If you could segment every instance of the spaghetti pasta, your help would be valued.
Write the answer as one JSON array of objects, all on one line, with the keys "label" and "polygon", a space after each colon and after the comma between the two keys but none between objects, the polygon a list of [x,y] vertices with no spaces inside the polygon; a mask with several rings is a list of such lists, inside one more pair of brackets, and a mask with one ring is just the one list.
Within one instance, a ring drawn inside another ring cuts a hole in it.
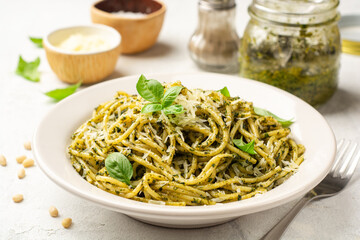
[{"label": "spaghetti pasta", "polygon": [[[77,129],[72,137],[72,142],[67,149],[73,166],[85,180],[106,191],[122,197],[144,202],[180,206],[207,205],[241,200],[266,192],[280,184],[295,172],[304,159],[305,148],[289,137],[290,129],[284,128],[274,117],[257,115],[251,102],[247,102],[237,97],[225,97],[219,91],[183,88],[174,103],[183,106],[183,113],[166,115],[163,111],[151,113],[141,113],[141,110],[148,102],[139,96],[118,92],[113,100],[101,104],[94,111],[92,117]],[[110,176],[105,166],[105,159],[111,152],[120,152],[130,160],[133,168],[131,184],[128,185]],[[246,143],[253,143],[254,155],[234,145],[234,139],[240,139]],[[175,86],[181,86],[180,82],[164,84],[165,89]]]}]

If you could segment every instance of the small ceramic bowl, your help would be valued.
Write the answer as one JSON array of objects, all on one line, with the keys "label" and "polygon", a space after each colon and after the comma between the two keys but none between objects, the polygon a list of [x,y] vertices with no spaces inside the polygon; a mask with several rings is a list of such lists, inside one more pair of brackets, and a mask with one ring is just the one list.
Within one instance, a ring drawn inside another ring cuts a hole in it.
[{"label": "small ceramic bowl", "polygon": [[[94,24],[92,25],[68,27],[56,30],[48,34],[44,39],[44,47],[49,65],[58,77],[61,80],[68,83],[76,83],[80,81],[84,84],[90,84],[98,82],[102,80],[113,72],[120,52],[121,37],[117,31],[107,26],[98,24]],[[104,40],[107,44],[105,48],[99,50],[75,51],[70,50],[59,47],[60,44],[67,40],[71,36],[75,35],[84,37],[89,36],[96,36]]]},{"label": "small ceramic bowl", "polygon": [[[105,0],[93,4],[91,8],[91,18],[93,23],[105,24],[114,28],[121,34],[122,38],[121,48],[122,48],[121,52],[125,54],[132,54],[141,52],[149,48],[154,45],[161,30],[166,9],[165,4],[157,0]],[[122,14],[114,14],[120,11]]]}]

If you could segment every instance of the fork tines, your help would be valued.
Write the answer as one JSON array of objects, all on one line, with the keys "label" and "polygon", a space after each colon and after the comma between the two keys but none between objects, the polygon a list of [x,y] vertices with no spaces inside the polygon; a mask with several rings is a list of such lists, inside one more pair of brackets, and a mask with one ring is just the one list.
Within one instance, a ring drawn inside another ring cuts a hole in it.
[{"label": "fork tines", "polygon": [[331,172],[333,177],[337,177],[346,178],[351,176],[354,172],[357,164],[360,158],[360,150],[357,143],[342,139],[339,143],[337,149],[337,154],[334,165],[333,166],[330,172],[330,174]]}]

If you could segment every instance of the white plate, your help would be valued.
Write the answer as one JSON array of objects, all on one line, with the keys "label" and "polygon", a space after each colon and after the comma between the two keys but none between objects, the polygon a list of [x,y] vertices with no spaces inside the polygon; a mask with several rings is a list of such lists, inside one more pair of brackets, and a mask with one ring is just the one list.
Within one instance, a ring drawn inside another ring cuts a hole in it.
[{"label": "white plate", "polygon": [[318,184],[325,176],[333,162],[336,150],[336,144],[333,132],[325,120],[315,109],[295,96],[271,86],[255,81],[233,76],[206,73],[194,73],[190,74],[160,74],[145,76],[149,78],[154,78],[160,81],[175,81],[180,80],[187,88],[218,89],[227,86],[232,96],[239,96],[248,101],[252,101],[256,106],[267,109],[283,118],[294,118],[295,122],[291,127],[293,137],[300,143],[304,144],[306,148],[305,160],[297,173],[280,186],[264,194],[248,199],[237,202],[207,206],[186,207],[164,206],[144,203],[131,200],[110,194],[88,183],[74,170],[66,153],[66,148],[69,143],[72,133],[85,121],[90,118],[94,108],[105,101],[112,99],[117,90],[122,90],[132,94],[136,93],[135,85],[139,76],[131,76],[109,81],[84,89],[56,104],[52,110],[48,112],[39,125],[34,136],[34,153],[37,163],[45,174],[58,185],[76,195],[106,208],[123,213],[139,220],[161,226],[184,228],[190,228],[214,225],[225,222],[243,215],[266,210],[284,204],[301,196]]}]

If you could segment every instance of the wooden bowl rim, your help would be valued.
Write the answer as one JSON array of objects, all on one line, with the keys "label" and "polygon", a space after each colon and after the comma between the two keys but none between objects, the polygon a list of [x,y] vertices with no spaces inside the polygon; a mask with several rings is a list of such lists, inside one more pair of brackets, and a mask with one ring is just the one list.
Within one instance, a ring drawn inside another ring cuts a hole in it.
[{"label": "wooden bowl rim", "polygon": [[145,21],[156,17],[164,14],[166,10],[166,6],[165,3],[159,0],[153,0],[161,5],[161,8],[157,10],[154,12],[147,14],[143,17],[139,18],[133,18],[125,17],[117,15],[101,10],[94,6],[101,2],[105,1],[106,0],[101,0],[96,2],[91,5],[91,12],[102,17],[109,19],[117,20],[130,21]]}]

